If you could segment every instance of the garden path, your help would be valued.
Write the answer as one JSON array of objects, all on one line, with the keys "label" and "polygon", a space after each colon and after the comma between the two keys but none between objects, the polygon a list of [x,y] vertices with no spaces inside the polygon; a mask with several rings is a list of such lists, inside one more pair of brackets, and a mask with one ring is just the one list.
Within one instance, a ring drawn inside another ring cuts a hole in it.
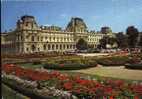
[{"label": "garden path", "polygon": [[99,65],[98,67],[90,68],[89,69],[75,70],[75,72],[77,72],[89,74],[102,76],[106,77],[110,77],[123,79],[136,80],[142,80],[142,70],[135,70],[125,69],[124,66],[116,67],[103,67]]}]

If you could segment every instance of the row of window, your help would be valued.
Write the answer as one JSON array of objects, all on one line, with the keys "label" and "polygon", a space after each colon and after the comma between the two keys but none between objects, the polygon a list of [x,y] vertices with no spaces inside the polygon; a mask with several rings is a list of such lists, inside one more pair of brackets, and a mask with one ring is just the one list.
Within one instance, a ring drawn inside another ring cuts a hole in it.
[{"label": "row of window", "polygon": [[92,38],[88,39],[88,41],[99,41],[101,39],[99,38]]},{"label": "row of window", "polygon": [[[46,41],[48,39],[50,41],[58,41],[56,42],[63,41],[73,41],[75,39],[71,38],[61,38],[49,37],[50,38],[45,38]],[[41,37],[41,40],[38,35],[37,40],[38,41],[43,41],[43,37]],[[36,39],[33,35],[31,38],[31,41],[37,41],[34,39]]]},{"label": "row of window", "polygon": [[[71,49],[75,49],[75,45],[71,44],[66,44],[68,45],[64,44],[59,44],[61,45],[55,44],[56,45],[52,44],[50,45],[43,45],[43,50],[62,50]],[[34,45],[32,45],[31,48],[32,51],[38,51],[36,50],[40,51],[40,48],[38,48]],[[26,50],[29,51],[29,50],[28,46]]]}]

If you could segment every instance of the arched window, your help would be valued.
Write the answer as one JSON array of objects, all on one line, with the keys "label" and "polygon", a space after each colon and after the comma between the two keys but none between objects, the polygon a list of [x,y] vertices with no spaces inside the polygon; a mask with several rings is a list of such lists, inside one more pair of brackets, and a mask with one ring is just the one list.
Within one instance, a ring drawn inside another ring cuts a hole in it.
[{"label": "arched window", "polygon": [[62,45],[60,43],[60,49],[62,49]]},{"label": "arched window", "polygon": [[66,46],[66,45],[64,43],[63,48],[64,50]]},{"label": "arched window", "polygon": [[45,51],[46,49],[46,45],[44,43],[43,48]]},{"label": "arched window", "polygon": [[70,49],[72,49],[72,45],[70,45]]},{"label": "arched window", "polygon": [[31,41],[34,41],[34,36],[32,36],[31,39]]},{"label": "arched window", "polygon": [[32,45],[31,47],[32,51],[35,51],[36,49],[35,45]]},{"label": "arched window", "polygon": [[52,45],[52,49],[53,51],[55,46],[53,45]]},{"label": "arched window", "polygon": [[51,48],[50,44],[49,46],[48,44],[48,50],[52,49]]},{"label": "arched window", "polygon": [[58,49],[58,43],[56,46],[56,49]]},{"label": "arched window", "polygon": [[27,46],[26,50],[29,51],[29,48]]},{"label": "arched window", "polygon": [[67,45],[67,49],[69,49],[69,45]]}]

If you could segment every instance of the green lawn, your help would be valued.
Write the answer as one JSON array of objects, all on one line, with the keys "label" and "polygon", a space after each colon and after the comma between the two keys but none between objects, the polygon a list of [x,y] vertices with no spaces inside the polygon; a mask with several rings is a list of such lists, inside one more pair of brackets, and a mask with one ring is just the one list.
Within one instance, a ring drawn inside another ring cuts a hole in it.
[{"label": "green lawn", "polygon": [[20,66],[26,68],[30,68],[34,69],[43,67],[43,65],[41,64],[34,65],[33,63],[24,63],[22,64],[17,64]]}]

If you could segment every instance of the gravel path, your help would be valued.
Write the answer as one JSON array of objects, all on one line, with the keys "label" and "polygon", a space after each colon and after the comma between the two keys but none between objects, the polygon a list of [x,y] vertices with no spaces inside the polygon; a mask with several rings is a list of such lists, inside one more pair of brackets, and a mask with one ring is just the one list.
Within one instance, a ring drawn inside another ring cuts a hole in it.
[{"label": "gravel path", "polygon": [[116,67],[106,67],[98,66],[100,67],[96,67],[82,70],[78,70],[74,71],[77,72],[89,74],[93,74],[106,77],[111,77],[124,79],[137,80],[142,80],[142,70],[135,70],[125,69],[124,66]]},{"label": "gravel path", "polygon": [[87,56],[106,56],[110,54],[106,53],[79,53],[76,55]]}]

